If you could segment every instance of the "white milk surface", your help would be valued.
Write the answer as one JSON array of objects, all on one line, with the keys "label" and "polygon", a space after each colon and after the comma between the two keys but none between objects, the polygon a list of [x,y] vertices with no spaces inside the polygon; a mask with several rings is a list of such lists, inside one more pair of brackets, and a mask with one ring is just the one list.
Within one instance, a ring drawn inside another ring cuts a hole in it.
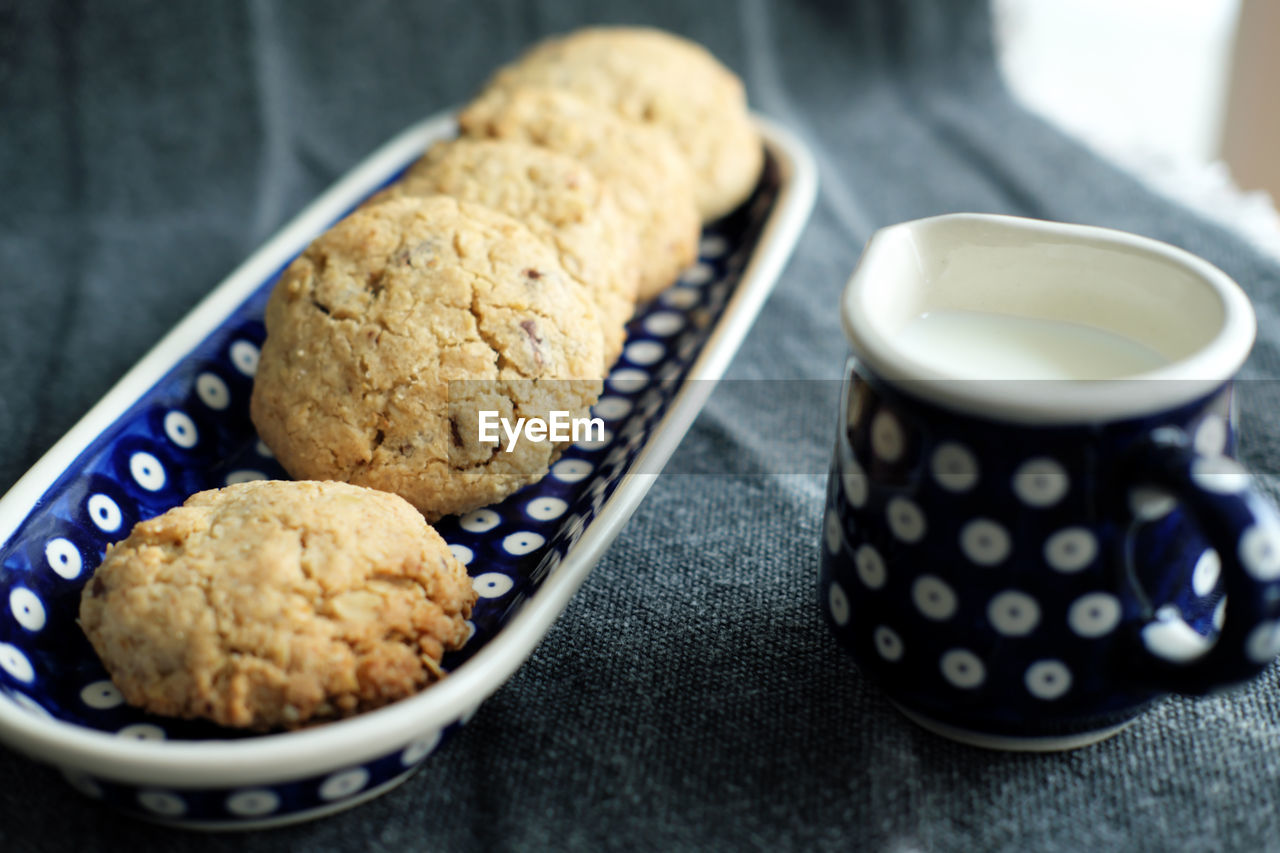
[{"label": "white milk surface", "polygon": [[1075,323],[966,311],[939,311],[926,313],[908,323],[893,340],[902,352],[939,372],[956,378],[1010,380],[1068,379],[1077,380],[1121,378],[1147,372],[1168,364],[1168,360],[1140,343],[1114,333]]}]

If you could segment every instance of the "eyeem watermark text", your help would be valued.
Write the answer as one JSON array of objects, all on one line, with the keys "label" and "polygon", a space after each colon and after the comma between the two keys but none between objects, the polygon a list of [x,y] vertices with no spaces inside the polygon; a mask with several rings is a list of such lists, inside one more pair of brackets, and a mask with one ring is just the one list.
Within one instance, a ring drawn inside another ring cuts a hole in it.
[{"label": "eyeem watermark text", "polygon": [[547,419],[536,417],[518,417],[513,424],[510,419],[500,416],[497,410],[479,410],[478,415],[478,442],[485,444],[501,444],[502,436],[506,438],[505,452],[511,452],[521,437],[532,442],[583,442],[602,441],[605,433],[603,418],[595,417],[572,417],[570,412],[561,410],[551,410]]}]

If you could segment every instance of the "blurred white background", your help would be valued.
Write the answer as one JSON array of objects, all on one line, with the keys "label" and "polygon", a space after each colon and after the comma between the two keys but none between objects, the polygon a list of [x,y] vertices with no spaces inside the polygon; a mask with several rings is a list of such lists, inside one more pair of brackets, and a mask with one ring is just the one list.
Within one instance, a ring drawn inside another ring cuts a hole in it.
[{"label": "blurred white background", "polygon": [[1146,181],[1151,187],[1235,228],[1257,244],[1280,256],[1280,219],[1267,189],[1278,195],[1280,138],[1266,138],[1280,122],[1276,91],[1280,86],[1280,54],[1269,42],[1280,33],[1280,4],[1272,0],[992,0],[1001,69],[1014,95],[1030,107]]}]

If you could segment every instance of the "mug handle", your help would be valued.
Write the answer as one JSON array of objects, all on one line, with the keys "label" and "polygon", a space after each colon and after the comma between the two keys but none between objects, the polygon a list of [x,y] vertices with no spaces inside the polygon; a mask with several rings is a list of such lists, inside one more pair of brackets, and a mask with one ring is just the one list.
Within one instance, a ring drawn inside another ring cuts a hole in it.
[{"label": "mug handle", "polygon": [[1131,628],[1134,650],[1128,657],[1128,676],[1166,691],[1199,695],[1252,678],[1264,670],[1280,651],[1280,514],[1269,500],[1256,490],[1246,469],[1226,456],[1205,456],[1193,450],[1184,430],[1163,427],[1149,434],[1129,456],[1124,478],[1134,486],[1154,486],[1167,490],[1181,502],[1220,557],[1226,604],[1225,618],[1216,641],[1204,654],[1184,663],[1170,662],[1151,653],[1142,641],[1142,628],[1150,622]]}]

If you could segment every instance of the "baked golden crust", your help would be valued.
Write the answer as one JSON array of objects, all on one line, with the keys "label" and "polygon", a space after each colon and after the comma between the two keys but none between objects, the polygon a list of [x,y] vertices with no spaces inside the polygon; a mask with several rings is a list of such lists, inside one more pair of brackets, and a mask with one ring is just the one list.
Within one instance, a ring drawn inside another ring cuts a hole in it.
[{"label": "baked golden crust", "polygon": [[82,594],[79,622],[127,702],[157,714],[207,718],[222,725],[263,730],[352,715],[411,695],[439,678],[442,653],[462,646],[470,633],[465,621],[477,596],[466,573],[439,536],[408,503],[393,495],[340,483],[257,481],[194,494],[181,506],[137,525],[126,539],[112,546]]},{"label": "baked golden crust", "polygon": [[509,89],[524,86],[545,86],[571,92],[628,120],[663,128],[669,132],[687,160],[693,176],[698,208],[705,222],[731,212],[751,194],[763,166],[763,144],[749,116],[743,83],[701,45],[667,32],[643,27],[589,27],[537,44],[511,64],[496,72],[488,89]]},{"label": "baked golden crust", "polygon": [[562,267],[592,293],[602,321],[606,364],[612,364],[621,352],[626,333],[625,328],[634,311],[638,281],[637,269],[638,233],[630,219],[625,217],[608,190],[585,165],[567,155],[518,141],[463,138],[436,143],[401,179],[386,190],[381,198],[409,195],[424,196],[442,194],[495,209],[519,221],[557,250]]},{"label": "baked golden crust", "polygon": [[638,299],[646,301],[673,283],[683,269],[696,259],[701,226],[693,193],[693,179],[681,153],[664,130],[627,121],[568,92],[552,88],[523,87],[495,88],[467,106],[459,116],[461,131],[472,136],[519,140],[542,146],[578,159],[608,188],[638,236]]},{"label": "baked golden crust", "polygon": [[361,208],[320,237],[285,271],[272,294],[266,310],[267,339],[263,345],[251,401],[251,415],[259,434],[293,478],[332,479],[378,488],[403,496],[429,520],[493,503],[544,475],[562,447],[550,441],[522,441],[510,452],[479,441],[476,413],[487,408],[504,418],[547,417],[552,410],[584,418],[599,395],[604,368],[601,324],[590,293],[562,269],[555,251],[521,224],[496,211],[443,196],[404,196]]}]

